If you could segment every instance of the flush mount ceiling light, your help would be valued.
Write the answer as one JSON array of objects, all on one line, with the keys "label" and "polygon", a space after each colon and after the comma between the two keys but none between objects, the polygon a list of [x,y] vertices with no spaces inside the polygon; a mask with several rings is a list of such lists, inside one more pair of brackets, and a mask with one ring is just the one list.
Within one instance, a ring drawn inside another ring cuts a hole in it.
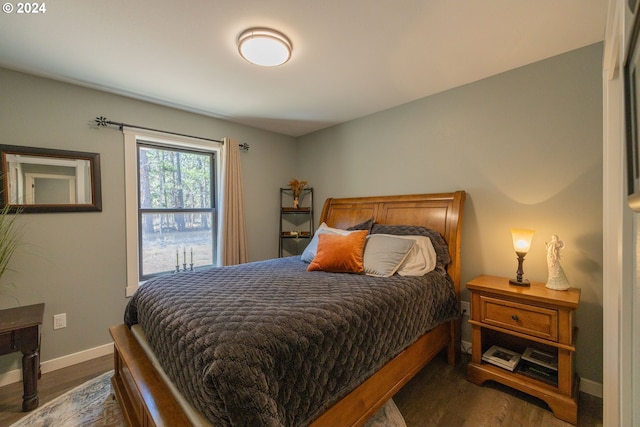
[{"label": "flush mount ceiling light", "polygon": [[274,30],[263,28],[252,28],[243,32],[238,38],[237,42],[239,52],[244,59],[254,64],[262,66],[277,66],[283,64],[289,60],[291,56],[292,47],[291,43],[287,37],[281,33]]}]

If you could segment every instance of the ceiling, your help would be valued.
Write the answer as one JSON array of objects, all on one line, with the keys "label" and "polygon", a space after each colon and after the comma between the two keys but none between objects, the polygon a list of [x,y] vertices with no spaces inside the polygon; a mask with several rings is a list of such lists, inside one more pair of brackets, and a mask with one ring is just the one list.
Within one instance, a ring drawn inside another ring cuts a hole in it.
[{"label": "ceiling", "polygon": [[[44,13],[30,15],[4,12],[0,16],[0,66],[137,98],[296,137],[389,108],[603,40],[608,0],[318,0],[49,0]],[[263,68],[247,63],[237,53],[236,38],[244,30],[253,26],[274,28],[286,34],[293,41],[293,58],[281,67]],[[126,116],[109,119],[127,121]]]}]

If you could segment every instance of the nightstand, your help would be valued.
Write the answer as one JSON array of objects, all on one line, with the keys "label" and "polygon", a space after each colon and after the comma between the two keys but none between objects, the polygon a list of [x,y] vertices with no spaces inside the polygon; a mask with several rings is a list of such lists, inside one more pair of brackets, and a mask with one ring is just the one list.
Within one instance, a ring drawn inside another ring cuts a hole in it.
[{"label": "nightstand", "polygon": [[[574,363],[577,329],[574,325],[574,314],[579,305],[580,289],[571,288],[567,291],[550,290],[541,283],[531,282],[531,287],[510,286],[508,278],[482,275],[465,284],[471,293],[471,318],[469,322],[472,328],[472,359],[467,368],[467,377],[469,381],[479,385],[488,380],[493,380],[536,397],[546,402],[556,417],[573,424],[577,424],[579,378],[575,373]],[[493,344],[521,354],[527,347],[537,349],[557,357],[557,381],[544,381],[522,373],[517,369],[511,371],[483,361],[482,356]]]}]

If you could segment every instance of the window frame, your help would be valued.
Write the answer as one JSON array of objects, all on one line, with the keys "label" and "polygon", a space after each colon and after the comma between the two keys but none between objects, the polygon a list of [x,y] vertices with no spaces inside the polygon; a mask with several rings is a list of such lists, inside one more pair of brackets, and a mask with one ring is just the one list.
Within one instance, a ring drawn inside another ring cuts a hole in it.
[{"label": "window frame", "polygon": [[215,175],[213,193],[217,228],[214,252],[217,258],[213,260],[214,265],[220,265],[221,231],[221,195],[223,171],[224,145],[216,142],[133,128],[123,127],[125,164],[125,212],[126,234],[126,284],[125,295],[130,298],[138,288],[147,281],[140,279],[141,275],[139,212],[138,175],[139,171],[138,160],[138,141],[164,147],[214,153],[214,163],[212,168]]}]

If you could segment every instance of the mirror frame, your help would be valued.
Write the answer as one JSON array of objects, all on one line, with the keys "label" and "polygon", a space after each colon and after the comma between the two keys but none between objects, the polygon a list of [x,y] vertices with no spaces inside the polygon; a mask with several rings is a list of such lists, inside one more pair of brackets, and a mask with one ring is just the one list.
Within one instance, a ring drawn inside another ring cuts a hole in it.
[{"label": "mirror frame", "polygon": [[[100,166],[100,155],[96,153],[41,148],[10,145],[0,145],[0,179],[2,183],[0,199],[0,209],[10,205],[10,212],[37,213],[62,212],[79,212],[102,211],[101,177]],[[14,155],[26,155],[78,160],[86,160],[90,162],[91,178],[91,187],[92,203],[86,204],[9,204],[8,191],[7,166],[6,156],[9,154]]]}]

